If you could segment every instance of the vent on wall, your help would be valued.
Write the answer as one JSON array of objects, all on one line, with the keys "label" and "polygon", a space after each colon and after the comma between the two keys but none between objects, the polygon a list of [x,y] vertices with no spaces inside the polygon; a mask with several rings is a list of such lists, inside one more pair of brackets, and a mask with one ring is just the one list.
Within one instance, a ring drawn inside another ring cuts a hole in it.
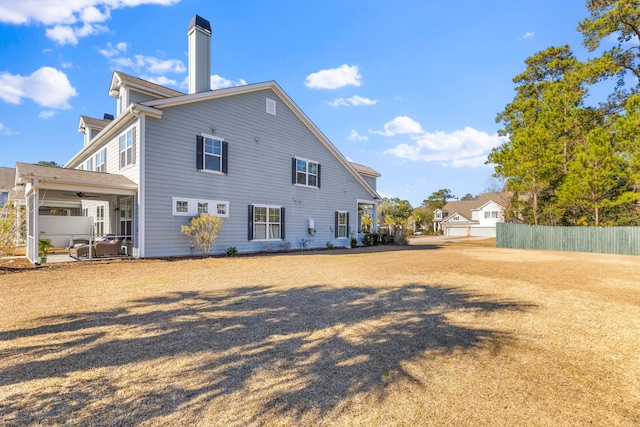
[{"label": "vent on wall", "polygon": [[276,101],[268,98],[266,98],[266,111],[267,113],[272,115],[276,115]]}]

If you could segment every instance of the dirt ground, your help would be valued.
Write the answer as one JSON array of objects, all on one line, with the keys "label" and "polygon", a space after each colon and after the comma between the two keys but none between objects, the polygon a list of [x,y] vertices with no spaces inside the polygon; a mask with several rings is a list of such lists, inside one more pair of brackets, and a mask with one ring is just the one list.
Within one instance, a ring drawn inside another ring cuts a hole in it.
[{"label": "dirt ground", "polygon": [[91,262],[20,268],[17,261],[0,260],[0,424],[8,426],[41,425],[364,426],[382,425],[413,426],[578,426],[640,426],[640,257],[594,254],[496,249],[491,241],[401,247],[369,248],[226,258]]}]

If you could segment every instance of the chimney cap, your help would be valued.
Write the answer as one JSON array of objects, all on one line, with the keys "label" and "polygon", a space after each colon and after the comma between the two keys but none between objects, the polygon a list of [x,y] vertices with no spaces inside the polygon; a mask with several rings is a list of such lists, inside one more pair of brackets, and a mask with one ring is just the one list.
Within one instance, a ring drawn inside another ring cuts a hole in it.
[{"label": "chimney cap", "polygon": [[189,32],[194,26],[197,26],[211,33],[211,27],[209,21],[203,18],[198,15],[195,15],[191,20],[188,27]]}]

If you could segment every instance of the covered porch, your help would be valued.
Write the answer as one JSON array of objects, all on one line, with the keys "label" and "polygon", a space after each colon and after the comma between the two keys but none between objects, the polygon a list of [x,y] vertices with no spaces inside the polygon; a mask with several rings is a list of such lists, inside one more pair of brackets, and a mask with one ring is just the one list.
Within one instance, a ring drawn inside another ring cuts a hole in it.
[{"label": "covered porch", "polygon": [[70,248],[84,244],[90,247],[81,249],[77,259],[92,259],[96,254],[96,242],[100,240],[109,240],[118,239],[121,244],[116,253],[135,257],[138,241],[134,225],[137,203],[137,184],[128,178],[120,175],[22,163],[16,163],[15,187],[24,190],[24,203],[26,210],[26,256],[34,263],[39,263],[39,240],[48,239],[55,248]]}]

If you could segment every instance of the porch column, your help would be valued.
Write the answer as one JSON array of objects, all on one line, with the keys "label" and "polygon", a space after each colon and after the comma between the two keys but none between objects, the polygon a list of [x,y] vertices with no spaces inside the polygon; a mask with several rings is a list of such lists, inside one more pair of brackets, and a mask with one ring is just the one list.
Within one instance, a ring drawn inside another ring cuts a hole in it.
[{"label": "porch column", "polygon": [[26,256],[31,262],[36,263],[38,262],[38,256],[39,226],[38,222],[39,216],[39,192],[37,187],[31,187],[30,191],[26,197],[26,218],[27,240]]},{"label": "porch column", "polygon": [[376,202],[373,206],[373,210],[372,227],[372,232],[375,233],[377,232],[378,226],[377,228],[378,218],[378,205]]}]

